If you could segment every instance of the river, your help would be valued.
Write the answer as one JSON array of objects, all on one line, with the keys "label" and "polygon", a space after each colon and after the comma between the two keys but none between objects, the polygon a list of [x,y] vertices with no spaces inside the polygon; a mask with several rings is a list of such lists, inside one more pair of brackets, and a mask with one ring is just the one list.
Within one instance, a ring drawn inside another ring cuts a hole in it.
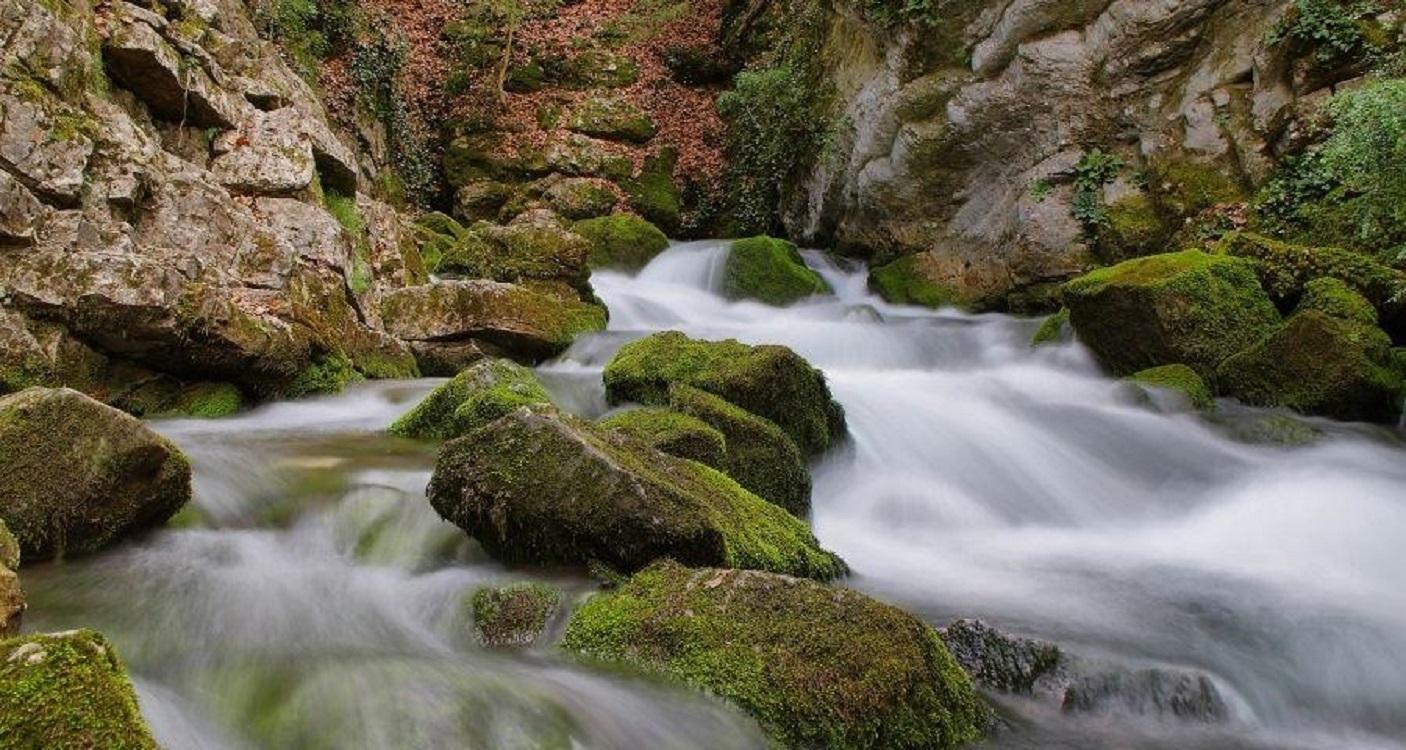
[{"label": "river", "polygon": [[[657,329],[791,346],[823,370],[848,416],[851,439],[816,462],[813,525],[822,544],[843,556],[855,571],[846,584],[907,608],[939,627],[958,617],[979,617],[1007,631],[1056,641],[1070,651],[1116,665],[1197,670],[1213,682],[1229,710],[1220,722],[1197,722],[1136,710],[1074,715],[1033,700],[1001,700],[1010,728],[985,744],[997,748],[1406,748],[1406,438],[1401,430],[1309,420],[1319,438],[1300,446],[1252,443],[1242,437],[1268,414],[1225,403],[1214,419],[1104,377],[1077,343],[1030,348],[1035,320],[890,306],[866,292],[864,271],[808,253],[836,294],[781,309],[719,297],[723,243],[678,243],[636,275],[597,271],[592,282],[612,313],[609,331],[586,337],[538,371],[561,406],[593,417],[606,411],[599,371],[619,345]],[[165,420],[151,423],[187,451],[195,468],[195,504],[176,524],[97,556],[24,568],[27,632],[91,626],[110,635],[131,668],[147,717],[166,748],[761,748],[766,743],[752,721],[720,701],[649,680],[587,670],[545,647],[512,654],[484,651],[473,642],[465,601],[477,586],[531,577],[554,582],[576,601],[592,586],[574,571],[509,570],[487,559],[458,529],[439,520],[424,498],[434,449],[380,432],[440,380],[360,383],[338,396],[272,404],[223,420]]]}]

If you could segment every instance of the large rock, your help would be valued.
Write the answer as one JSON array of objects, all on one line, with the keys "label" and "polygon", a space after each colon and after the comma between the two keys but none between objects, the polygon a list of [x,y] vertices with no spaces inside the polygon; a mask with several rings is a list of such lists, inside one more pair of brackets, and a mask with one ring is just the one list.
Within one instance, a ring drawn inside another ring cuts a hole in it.
[{"label": "large rock", "polygon": [[279,195],[306,189],[311,183],[315,173],[315,162],[310,138],[300,131],[302,117],[294,108],[286,107],[269,113],[255,112],[240,128],[223,131],[213,142],[212,151],[216,154],[209,167],[219,183],[236,192]]},{"label": "large rock", "polygon": [[1065,285],[1064,296],[1072,324],[1080,340],[1091,349],[1106,368],[1121,376],[1158,366],[1183,363],[1206,377],[1227,357],[1255,343],[1272,331],[1280,316],[1260,286],[1253,265],[1246,261],[1193,250],[1132,260],[1090,273]]},{"label": "large rock", "polygon": [[665,234],[648,221],[629,214],[618,214],[579,221],[573,227],[573,231],[585,238],[589,244],[589,263],[592,268],[615,268],[627,270],[638,270],[669,246],[669,241]]},{"label": "large rock", "polygon": [[724,475],[701,464],[666,455],[620,432],[606,431],[568,415],[524,408],[442,446],[428,492],[431,503],[440,514],[475,537],[492,556],[509,563],[584,565],[595,560],[622,571],[633,571],[665,556],[689,564],[761,569],[823,579],[835,578],[846,570],[843,561],[820,548],[807,527],[784,511],[751,494]]},{"label": "large rock", "polygon": [[750,346],[734,340],[716,341],[693,340],[676,331],[655,334],[624,346],[607,365],[603,374],[608,396],[615,403],[630,401],[646,404],[668,404],[670,385],[678,384],[691,386],[721,397],[746,410],[775,422],[806,455],[823,451],[843,436],[845,429],[843,410],[832,398],[823,374],[789,348],[774,345]]},{"label": "large rock", "polygon": [[1264,406],[1286,406],[1305,413],[1345,419],[1394,423],[1399,419],[1406,394],[1406,380],[1391,359],[1389,338],[1375,326],[1350,319],[1336,318],[1316,309],[1294,314],[1281,329],[1221,363],[1215,378],[1220,390],[1247,403]]},{"label": "large rock", "polygon": [[471,279],[488,279],[501,282],[558,281],[582,292],[589,292],[587,258],[589,247],[586,240],[565,227],[555,215],[545,211],[530,211],[519,216],[505,227],[479,221],[470,227],[445,250],[435,269],[436,273]]},{"label": "large rock", "polygon": [[191,498],[191,471],[187,459],[175,446],[126,414],[69,389],[33,388],[0,398],[0,516],[16,536],[26,561],[97,550],[128,534],[164,523]]},{"label": "large rock", "polygon": [[465,434],[523,406],[532,405],[551,405],[551,399],[531,370],[509,360],[493,359],[474,364],[434,390],[413,408],[394,422],[389,429],[390,433],[406,437],[428,439],[448,439]]},{"label": "large rock", "polygon": [[[736,474],[729,472],[727,466],[726,439],[722,433],[697,417],[670,409],[655,407],[643,407],[627,410],[609,417],[598,423],[603,429],[621,431],[663,453],[699,462],[724,472],[737,479]],[[739,480],[739,484],[759,495],[756,491]]]},{"label": "large rock", "polygon": [[964,673],[931,628],[912,616],[853,591],[784,576],[750,571],[687,568],[664,561],[637,574],[619,589],[592,597],[573,614],[562,642],[563,648],[590,658],[622,663],[677,680],[726,699],[753,715],[778,742],[788,747],[921,749],[950,748],[980,739],[988,712]]},{"label": "large rock", "polygon": [[27,750],[159,750],[142,716],[135,692],[110,641],[90,629],[58,633],[33,635],[0,642],[0,735],[6,747]]},{"label": "large rock", "polygon": [[723,291],[727,297],[754,299],[773,305],[786,305],[811,296],[831,292],[830,286],[821,276],[805,265],[796,246],[787,241],[765,236],[759,236],[733,242],[730,246],[724,266]]},{"label": "large rock", "polygon": [[159,30],[165,28],[165,19],[125,2],[117,2],[116,28],[109,31],[103,45],[103,55],[110,73],[118,83],[135,94],[160,118],[197,127],[231,128],[253,107],[218,85],[207,70],[213,62],[186,60],[178,49],[163,38]]}]

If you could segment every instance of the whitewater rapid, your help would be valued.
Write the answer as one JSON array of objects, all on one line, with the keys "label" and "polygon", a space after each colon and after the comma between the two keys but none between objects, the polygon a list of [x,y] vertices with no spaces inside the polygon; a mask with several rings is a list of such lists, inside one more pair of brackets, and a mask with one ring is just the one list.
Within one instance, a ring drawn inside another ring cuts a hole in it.
[{"label": "whitewater rapid", "polygon": [[[822,544],[844,556],[855,572],[847,584],[907,608],[936,625],[969,616],[1118,664],[1197,669],[1213,681],[1231,709],[1225,721],[1213,725],[1132,714],[1077,717],[1018,701],[1002,705],[1013,727],[987,743],[993,747],[1406,748],[1406,450],[1401,431],[1313,420],[1321,438],[1296,448],[1236,441],[1236,425],[1265,414],[1226,404],[1214,420],[1106,378],[1076,343],[1030,349],[1034,321],[891,306],[868,294],[863,271],[808,253],[836,293],[782,309],[719,297],[723,243],[678,243],[637,275],[598,271],[591,281],[611,312],[610,326],[538,370],[561,405],[592,417],[606,412],[599,371],[619,345],[657,329],[791,346],[823,370],[847,414],[851,439],[816,462],[813,525]],[[158,739],[168,748],[324,747],[641,748],[760,748],[765,742],[751,720],[712,698],[648,681],[588,670],[545,648],[511,655],[486,651],[473,644],[463,600],[479,585],[531,577],[549,580],[577,600],[592,588],[578,573],[504,569],[432,512],[424,498],[434,449],[379,432],[440,381],[359,384],[340,396],[269,405],[229,419],[154,422],[190,454],[196,472],[195,518],[99,556],[24,569],[29,631],[88,626],[107,632],[127,660]]]}]

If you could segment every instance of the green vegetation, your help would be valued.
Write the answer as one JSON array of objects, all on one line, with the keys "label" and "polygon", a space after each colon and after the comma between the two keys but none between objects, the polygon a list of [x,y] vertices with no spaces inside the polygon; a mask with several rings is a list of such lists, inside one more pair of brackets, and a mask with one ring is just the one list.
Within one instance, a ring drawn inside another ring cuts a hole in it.
[{"label": "green vegetation", "polygon": [[896,304],[905,304],[936,308],[954,305],[958,300],[958,293],[951,287],[930,281],[923,272],[922,256],[914,254],[904,256],[885,265],[872,268],[869,277],[869,286],[886,301]]},{"label": "green vegetation", "polygon": [[586,239],[590,246],[589,263],[591,268],[617,268],[633,271],[641,268],[669,246],[669,240],[662,231],[648,221],[629,214],[616,214],[577,222],[572,227],[573,231]]},{"label": "green vegetation", "polygon": [[1224,236],[1215,246],[1215,252],[1254,260],[1256,270],[1265,291],[1276,301],[1284,303],[1297,299],[1310,281],[1322,277],[1336,278],[1353,287],[1380,310],[1406,299],[1406,274],[1364,254],[1338,248],[1305,246],[1280,241],[1249,232],[1233,232]]},{"label": "green vegetation", "polygon": [[931,628],[914,617],[850,590],[753,572],[689,568],[663,561],[635,575],[624,586],[586,601],[570,619],[562,647],[590,659],[621,663],[668,677],[729,700],[751,714],[780,743],[788,747],[924,749],[948,748],[979,739],[988,713],[969,680]]},{"label": "green vegetation", "polygon": [[733,242],[729,248],[724,267],[723,293],[731,299],[747,298],[754,299],[773,305],[787,305],[808,297],[831,292],[829,284],[818,274],[805,265],[796,246],[788,241],[765,236],[757,236]]},{"label": "green vegetation", "polygon": [[369,291],[372,279],[369,242],[362,217],[354,194],[349,195],[328,189],[324,194],[324,204],[328,211],[346,231],[351,239],[353,252],[350,260],[351,266],[347,271],[348,285],[354,294],[361,295]]},{"label": "green vegetation", "polygon": [[677,161],[677,151],[671,147],[667,147],[646,158],[638,176],[622,181],[621,186],[629,197],[630,208],[644,218],[660,227],[665,233],[676,232],[681,226],[682,201],[680,192],[674,180],[674,173]]},{"label": "green vegetation", "polygon": [[716,341],[694,340],[679,332],[660,332],[622,347],[603,371],[607,394],[614,404],[629,401],[653,405],[667,405],[671,385],[688,385],[716,395],[781,427],[808,456],[827,449],[845,433],[843,410],[832,399],[823,374],[790,349],[776,345],[750,346],[734,340]]},{"label": "green vegetation", "polygon": [[1385,9],[1375,0],[1295,0],[1283,18],[1270,32],[1267,40],[1271,45],[1288,43],[1312,53],[1312,60],[1319,67],[1327,68],[1358,55],[1368,43],[1367,19],[1375,13]]},{"label": "green vegetation", "polygon": [[297,374],[294,378],[279,389],[278,396],[282,398],[294,399],[312,395],[340,393],[347,384],[361,380],[363,376],[356,371],[350,359],[340,351],[315,356],[312,362]]},{"label": "green vegetation", "polygon": [[463,435],[524,405],[551,405],[550,397],[530,369],[506,359],[492,359],[474,364],[434,390],[419,403],[390,426],[389,433],[404,437],[443,440]]},{"label": "green vegetation", "polygon": [[523,582],[500,587],[486,587],[476,590],[471,599],[474,626],[481,644],[494,648],[531,646],[542,633],[548,622],[559,606],[560,597],[556,590],[548,584],[533,582]]},{"label": "green vegetation", "polygon": [[1185,396],[1195,408],[1202,410],[1210,410],[1215,408],[1214,397],[1204,381],[1196,371],[1183,364],[1172,364],[1142,370],[1128,377],[1128,380],[1138,385],[1175,391]]},{"label": "green vegetation", "polygon": [[1064,340],[1066,327],[1069,323],[1069,311],[1067,307],[1062,307],[1059,311],[1045,318],[1031,338],[1031,347],[1037,347],[1048,344],[1057,343]]},{"label": "green vegetation", "polygon": [[217,418],[231,415],[241,410],[245,404],[244,395],[235,385],[227,383],[198,383],[182,390],[173,409],[175,413],[198,418]]},{"label": "green vegetation", "polygon": [[[355,49],[348,70],[358,86],[358,96],[361,102],[386,128],[391,160],[405,200],[417,205],[426,205],[435,192],[438,176],[424,136],[414,125],[405,104],[406,98],[398,89],[397,79],[404,64],[407,53],[403,41],[387,39],[383,34],[375,33],[368,39],[360,40]],[[394,203],[396,196],[385,196]]]},{"label": "green vegetation", "polygon": [[639,144],[647,143],[655,135],[656,127],[648,114],[621,98],[607,97],[590,97],[573,110],[567,124],[569,129],[590,136]]},{"label": "green vegetation", "polygon": [[1122,159],[1096,148],[1083,154],[1074,168],[1076,191],[1072,206],[1072,212],[1088,234],[1092,235],[1108,224],[1107,210],[1103,198],[1103,187],[1115,179],[1124,166]]},{"label": "green vegetation", "polygon": [[125,670],[110,641],[92,630],[80,630],[50,635],[32,635],[0,642],[0,738],[6,748],[25,750],[157,750],[157,745],[140,713],[137,698]]},{"label": "green vegetation", "polygon": [[1316,310],[1332,317],[1374,326],[1378,323],[1378,313],[1369,301],[1343,281],[1329,277],[1322,277],[1313,280],[1304,285],[1303,295],[1296,309],[1297,312]]},{"label": "green vegetation", "polygon": [[644,407],[619,413],[599,422],[602,429],[622,431],[662,452],[682,458],[696,461],[736,476],[727,470],[726,442],[724,434],[699,418],[671,409],[652,407]]}]

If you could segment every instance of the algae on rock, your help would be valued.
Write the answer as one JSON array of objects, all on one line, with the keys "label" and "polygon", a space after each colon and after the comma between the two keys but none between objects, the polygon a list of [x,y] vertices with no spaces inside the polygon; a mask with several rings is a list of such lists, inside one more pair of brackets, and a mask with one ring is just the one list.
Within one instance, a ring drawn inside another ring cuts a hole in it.
[{"label": "algae on rock", "polygon": [[390,426],[389,432],[403,437],[444,440],[460,436],[526,405],[551,405],[550,397],[530,369],[506,359],[492,359],[474,364],[437,388]]}]

